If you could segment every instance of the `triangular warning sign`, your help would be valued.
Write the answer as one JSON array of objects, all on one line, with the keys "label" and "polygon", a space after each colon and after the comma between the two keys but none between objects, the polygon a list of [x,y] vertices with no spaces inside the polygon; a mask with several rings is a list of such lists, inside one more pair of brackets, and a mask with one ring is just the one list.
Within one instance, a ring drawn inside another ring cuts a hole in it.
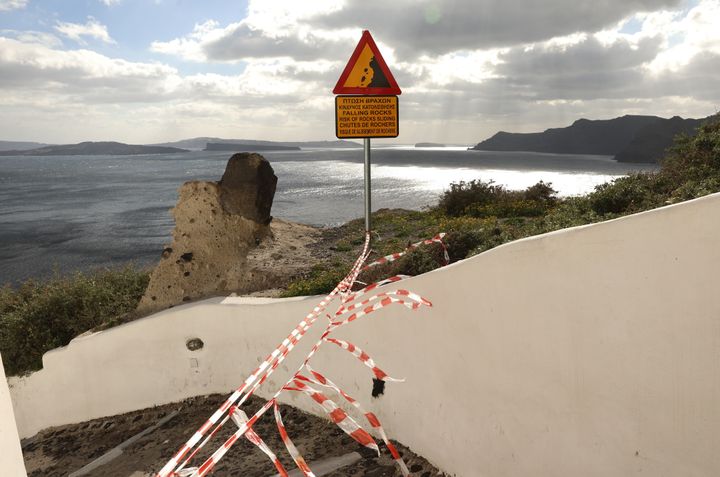
[{"label": "triangular warning sign", "polygon": [[333,90],[333,94],[385,95],[401,95],[401,90],[379,51],[369,31],[365,30],[347,65]]}]

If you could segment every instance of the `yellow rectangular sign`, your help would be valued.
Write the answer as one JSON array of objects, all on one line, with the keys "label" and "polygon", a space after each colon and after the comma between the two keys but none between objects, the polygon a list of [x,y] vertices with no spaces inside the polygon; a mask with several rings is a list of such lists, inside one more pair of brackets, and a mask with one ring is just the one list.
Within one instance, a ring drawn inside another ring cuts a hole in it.
[{"label": "yellow rectangular sign", "polygon": [[336,96],[335,100],[336,132],[336,138],[393,138],[399,135],[398,96],[387,96],[367,95],[365,96]]}]

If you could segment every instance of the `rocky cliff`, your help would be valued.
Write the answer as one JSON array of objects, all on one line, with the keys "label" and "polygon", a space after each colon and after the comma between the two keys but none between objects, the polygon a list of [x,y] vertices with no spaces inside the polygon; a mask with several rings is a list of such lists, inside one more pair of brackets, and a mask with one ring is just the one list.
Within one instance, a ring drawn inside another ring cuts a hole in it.
[{"label": "rocky cliff", "polygon": [[672,145],[675,137],[679,134],[694,135],[700,125],[712,117],[701,119],[684,119],[678,116],[667,119],[654,116],[625,116],[608,120],[590,120],[582,119],[575,121],[570,127],[549,129],[540,133],[517,133],[499,132],[490,138],[479,143],[471,149],[493,151],[526,151],[565,154],[587,154],[612,155],[618,162],[657,163],[664,157],[666,149]]},{"label": "rocky cliff", "polygon": [[630,143],[614,157],[618,162],[644,163],[659,163],[664,156],[667,150],[673,143],[675,137],[680,134],[695,135],[699,126],[708,119],[686,119],[676,116],[669,119],[663,119],[656,123],[647,126],[638,131]]},{"label": "rocky cliff", "polygon": [[152,273],[148,288],[139,306],[139,312],[150,312],[204,297],[235,292],[243,293],[268,288],[266,273],[255,273],[256,264],[248,262],[248,254],[271,237],[270,215],[277,179],[268,161],[258,154],[238,153],[230,158],[223,176],[219,182],[191,181],[181,185],[177,204],[172,210],[175,223],[172,243],[163,250],[161,260]]},{"label": "rocky cliff", "polygon": [[637,132],[646,126],[659,122],[661,118],[654,116],[629,116],[629,115],[609,120],[594,120],[580,119],[576,121],[569,127],[548,129],[540,133],[517,133],[499,132],[490,138],[477,144],[472,149],[477,150],[500,151],[527,151],[564,154],[578,154],[615,155],[630,143]]}]

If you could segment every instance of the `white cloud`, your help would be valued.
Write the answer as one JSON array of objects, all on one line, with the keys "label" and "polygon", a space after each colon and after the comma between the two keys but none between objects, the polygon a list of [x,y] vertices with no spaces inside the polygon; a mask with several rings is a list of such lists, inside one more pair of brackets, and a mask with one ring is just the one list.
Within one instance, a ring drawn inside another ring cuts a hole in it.
[{"label": "white cloud", "polygon": [[0,36],[2,36],[14,38],[23,43],[44,45],[50,47],[58,47],[62,46],[62,41],[56,36],[50,33],[30,30],[23,31],[15,30],[0,30]]},{"label": "white cloud", "polygon": [[665,74],[669,72],[676,72],[690,63],[697,55],[711,53],[720,54],[720,7],[720,0],[702,0],[698,5],[690,10],[686,16],[678,21],[667,20],[656,27],[660,31],[665,35],[667,48],[648,64],[648,69],[656,75]]},{"label": "white cloud", "polygon": [[42,96],[59,95],[74,95],[83,98],[97,98],[104,94],[109,94],[108,99],[115,98],[120,102],[124,98],[136,96],[139,100],[152,101],[153,96],[162,96],[173,91],[172,82],[178,75],[177,70],[165,65],[149,63],[130,62],[125,60],[109,58],[89,50],[60,50],[38,43],[28,43],[0,36],[0,83],[3,97],[10,97],[12,92],[33,91],[45,91]]},{"label": "white cloud", "polygon": [[100,2],[101,3],[107,6],[111,6],[120,4],[122,0],[99,0]]},{"label": "white cloud", "polygon": [[27,4],[29,0],[0,0],[0,11],[7,11],[16,9],[20,9],[24,8]]},{"label": "white cloud", "polygon": [[203,23],[195,25],[193,30],[190,34],[183,38],[179,38],[164,42],[160,41],[151,42],[151,51],[164,54],[177,56],[187,60],[202,62],[208,59],[203,50],[203,45],[216,39],[223,35],[225,29],[219,28],[219,23],[214,20],[209,20]]},{"label": "white cloud", "polygon": [[334,28],[330,29],[310,25],[308,21],[320,15],[326,15],[340,10],[344,4],[336,0],[319,0],[311,2],[299,2],[295,0],[250,0],[246,17],[240,21],[231,23],[223,27],[217,22],[211,20],[201,24],[196,24],[192,32],[185,36],[167,41],[156,41],[151,44],[151,51],[178,56],[187,60],[198,61],[234,62],[262,58],[290,58],[301,60],[327,59],[350,53],[359,35],[359,28],[338,29]]},{"label": "white cloud", "polygon": [[274,36],[283,36],[288,28],[294,29],[303,24],[308,20],[314,17],[340,11],[345,7],[347,2],[334,0],[315,0],[311,2],[300,2],[296,0],[249,0],[246,22],[254,29],[260,29]]},{"label": "white cloud", "polygon": [[[700,117],[714,112],[720,103],[720,29],[714,28],[720,15],[720,0],[703,0],[691,9],[668,10],[678,1],[659,0],[655,9],[651,0],[610,0],[603,2],[552,0],[544,6],[553,12],[568,8],[573,12],[600,9],[599,17],[562,15],[563,21],[547,17],[545,25],[526,24],[530,32],[519,31],[521,19],[499,17],[514,12],[519,2],[487,0],[438,0],[433,3],[398,0],[404,9],[387,2],[386,18],[374,19],[379,29],[372,32],[404,93],[401,98],[403,141],[424,140],[429,128],[440,141],[473,142],[502,129],[527,131],[565,125],[580,117],[605,118],[626,114],[656,114]],[[360,35],[361,16],[351,22],[347,14],[364,12],[355,2],[250,1],[246,18],[226,25],[212,19],[198,24],[184,37],[151,43],[151,50],[198,63],[226,63],[222,70],[236,69],[236,74],[187,73],[163,63],[133,62],[101,55],[88,49],[63,49],[58,37],[37,32],[0,32],[0,72],[0,127],[20,128],[36,112],[37,121],[53,120],[70,134],[78,121],[86,126],[78,134],[101,127],[122,139],[122,131],[138,142],[193,135],[241,136],[274,139],[332,138],[333,134],[332,88]],[[102,24],[100,33],[87,26],[98,22],[90,17],[87,25],[58,24],[57,31],[77,42],[87,38],[113,41]],[[420,6],[423,24],[416,31],[411,27]],[[499,25],[486,25],[491,20],[477,20],[484,13]],[[341,19],[339,26],[326,24],[330,17]],[[14,125],[7,118],[26,118]],[[384,6],[374,0],[368,0],[377,8]],[[401,31],[389,31],[392,23]],[[493,31],[479,31],[485,25]]]},{"label": "white cloud", "polygon": [[276,25],[266,19],[275,16],[267,15],[258,17],[252,14],[243,20],[221,28],[218,22],[211,20],[201,24],[196,24],[192,32],[185,36],[167,41],[156,41],[151,44],[151,51],[178,56],[187,60],[202,62],[234,62],[257,58],[293,58],[299,60],[310,60],[337,57],[350,53],[352,48],[359,37],[359,30],[332,30],[314,29],[298,24],[279,29],[278,24],[290,24],[288,18],[280,16]]},{"label": "white cloud", "polygon": [[311,97],[324,87],[320,83],[327,81],[327,74],[333,71],[335,65],[329,61],[302,62],[286,59],[276,59],[250,62],[238,75],[203,74],[183,75],[174,67],[157,63],[135,62],[110,57],[85,49],[63,50],[37,42],[30,43],[0,36],[0,99],[30,91],[42,91],[43,96],[73,97],[79,103],[172,102],[180,98],[204,100],[224,105],[232,100],[236,105],[293,101],[297,102]]},{"label": "white cloud", "polygon": [[88,21],[84,24],[71,23],[58,21],[55,27],[55,30],[67,37],[83,45],[86,44],[83,37],[88,37],[96,39],[106,43],[116,43],[110,36],[105,25],[101,24],[94,17],[88,17]]},{"label": "white cloud", "polygon": [[[438,86],[442,87],[459,82],[465,82],[477,84],[489,79],[497,77],[496,68],[501,63],[500,55],[509,50],[505,49],[492,49],[490,50],[460,51],[434,57],[426,56],[421,57],[417,63],[401,63],[397,64],[398,71],[408,71],[416,78],[425,78],[429,84],[425,89],[432,89]],[[400,78],[404,77],[401,73]]]}]

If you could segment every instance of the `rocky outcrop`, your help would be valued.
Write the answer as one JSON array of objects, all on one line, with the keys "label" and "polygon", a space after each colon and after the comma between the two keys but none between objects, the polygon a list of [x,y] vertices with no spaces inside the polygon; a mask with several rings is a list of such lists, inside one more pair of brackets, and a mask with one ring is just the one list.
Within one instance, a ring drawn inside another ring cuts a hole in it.
[{"label": "rocky outcrop", "polygon": [[151,274],[150,282],[137,310],[142,313],[148,313],[200,298],[232,292],[242,293],[255,291],[267,286],[265,279],[255,276],[254,265],[248,262],[249,252],[271,237],[270,215],[277,179],[268,161],[258,154],[239,153],[231,156],[222,179],[218,182],[191,181],[181,185],[177,204],[171,211],[175,221],[172,243],[163,250],[161,260]]},{"label": "rocky outcrop", "polygon": [[269,224],[271,218],[270,213],[278,179],[268,161],[258,154],[248,153],[239,153],[232,156],[221,179],[218,184],[220,188],[220,199],[224,210],[231,214],[239,215],[263,224]]}]

